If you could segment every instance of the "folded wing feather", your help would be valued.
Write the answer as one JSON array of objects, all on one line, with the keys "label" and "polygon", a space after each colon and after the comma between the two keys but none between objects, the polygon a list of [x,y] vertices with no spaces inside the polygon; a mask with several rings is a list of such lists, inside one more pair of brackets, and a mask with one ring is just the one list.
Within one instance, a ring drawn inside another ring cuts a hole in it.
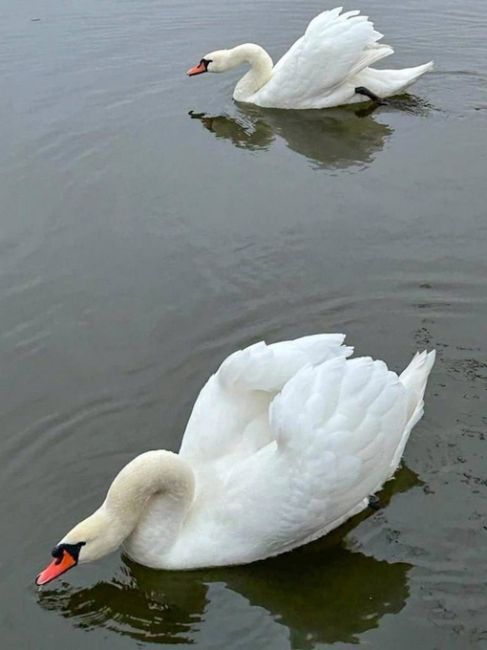
[{"label": "folded wing feather", "polygon": [[224,362],[203,388],[195,404],[183,438],[180,453],[193,462],[214,460],[223,456],[240,454],[244,458],[272,440],[267,414],[270,403],[276,394],[300,369],[308,364],[316,365],[332,358],[350,356],[354,349],[343,345],[344,334],[321,334],[268,345],[260,342],[232,354]]},{"label": "folded wing feather", "polygon": [[[376,491],[389,476],[389,468],[407,423],[407,399],[406,390],[395,373],[389,371],[383,362],[362,358],[349,360],[339,357],[316,366],[306,365],[287,383],[270,405],[269,424],[272,441],[258,452],[234,466],[226,481],[226,519],[232,528],[238,527],[238,519],[245,510],[245,529],[240,534],[253,537],[253,514],[255,518],[255,538],[259,540],[255,554],[282,552],[284,544],[290,548],[324,534],[366,506],[368,495]],[[232,504],[236,504],[233,518]]]},{"label": "folded wing feather", "polygon": [[[382,37],[365,15],[361,16],[357,10],[341,13],[342,7],[320,13],[310,23],[304,35],[293,44],[276,65],[271,79],[256,95],[259,105],[269,105],[291,106],[298,102],[302,105],[307,102],[311,108],[315,100],[319,101],[334,91],[338,84],[343,85],[346,80],[377,61],[393,53],[391,46],[377,43]],[[269,103],[265,104],[268,96]]]}]

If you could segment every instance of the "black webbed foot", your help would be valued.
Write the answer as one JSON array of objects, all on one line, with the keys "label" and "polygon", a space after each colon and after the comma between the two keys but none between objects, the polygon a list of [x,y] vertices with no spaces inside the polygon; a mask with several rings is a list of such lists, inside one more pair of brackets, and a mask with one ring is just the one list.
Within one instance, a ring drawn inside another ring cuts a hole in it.
[{"label": "black webbed foot", "polygon": [[361,86],[355,88],[355,93],[364,96],[368,98],[372,101],[379,105],[386,105],[388,102],[377,95],[365,87]]},{"label": "black webbed foot", "polygon": [[202,119],[207,114],[203,112],[199,113],[198,113],[192,110],[191,110],[187,112],[189,113],[188,114],[191,118],[192,119]]}]

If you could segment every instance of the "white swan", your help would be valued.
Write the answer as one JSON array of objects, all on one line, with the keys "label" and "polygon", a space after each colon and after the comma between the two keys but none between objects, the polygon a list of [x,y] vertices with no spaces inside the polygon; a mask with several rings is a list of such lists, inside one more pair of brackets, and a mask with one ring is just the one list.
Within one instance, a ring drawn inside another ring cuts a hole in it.
[{"label": "white swan", "polygon": [[323,334],[270,345],[260,342],[227,358],[201,391],[188,423],[179,454],[162,450],[145,452],[127,464],[115,478],[102,505],[96,512],[73,528],[53,550],[54,561],[37,577],[37,584],[45,584],[78,563],[96,560],[123,545],[126,553],[138,563],[157,568],[178,569],[247,563],[288,551],[323,535],[368,506],[368,498],[395,473],[411,430],[423,414],[423,395],[436,353],[418,353],[399,377],[382,362],[366,358],[346,359],[354,350],[343,345],[343,334]]},{"label": "white swan", "polygon": [[205,55],[198,65],[188,70],[188,75],[193,76],[206,72],[222,72],[244,63],[249,64],[251,68],[236,85],[233,96],[236,101],[249,103],[264,107],[295,109],[325,108],[361,102],[368,98],[377,101],[401,93],[426,72],[433,69],[433,62],[411,68],[395,70],[379,70],[368,67],[394,52],[390,46],[378,43],[382,36],[368,19],[357,11],[342,12],[340,7],[320,14],[310,22],[305,33],[274,66],[271,58],[261,46],[249,43],[226,50],[218,50]]}]

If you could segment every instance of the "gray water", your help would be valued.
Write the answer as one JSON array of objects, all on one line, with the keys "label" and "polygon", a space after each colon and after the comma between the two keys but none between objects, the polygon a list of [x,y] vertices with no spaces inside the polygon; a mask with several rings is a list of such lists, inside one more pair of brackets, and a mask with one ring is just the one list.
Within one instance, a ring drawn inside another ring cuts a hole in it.
[{"label": "gray water", "polygon": [[[237,107],[230,94],[240,72],[187,79],[184,72],[210,50],[251,40],[263,44],[276,59],[301,32],[311,17],[331,5],[318,1],[242,1],[56,0],[0,2],[0,194],[0,415],[1,648],[144,648],[153,643],[210,649],[390,648],[487,649],[486,589],[487,569],[486,391],[487,387],[486,299],[487,19],[484,0],[408,0],[398,3],[374,0],[352,3],[370,15],[396,50],[390,66],[409,66],[436,59],[437,71],[416,83],[413,96],[398,99],[368,115],[350,109],[297,113]],[[438,360],[428,388],[425,419],[415,428],[396,480],[386,486],[383,511],[363,515],[325,539],[293,553],[251,566],[184,573],[155,572],[135,565],[116,554],[93,565],[78,568],[40,591],[32,580],[49,559],[49,551],[68,528],[98,506],[115,472],[134,455],[154,446],[177,450],[194,399],[206,379],[228,353],[263,338],[270,341],[322,331],[344,331],[359,354],[372,354],[400,371],[417,348],[437,348]]]}]

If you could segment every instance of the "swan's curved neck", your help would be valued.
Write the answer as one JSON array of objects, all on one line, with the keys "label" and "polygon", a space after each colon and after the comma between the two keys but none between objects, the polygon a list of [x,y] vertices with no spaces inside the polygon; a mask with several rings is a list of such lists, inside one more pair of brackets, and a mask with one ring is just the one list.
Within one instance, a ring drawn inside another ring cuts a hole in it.
[{"label": "swan's curved neck", "polygon": [[270,56],[261,46],[252,43],[248,43],[236,47],[228,51],[228,59],[229,67],[234,67],[240,64],[245,63],[250,64],[251,68],[240,80],[236,85],[233,96],[235,100],[244,102],[267,83],[272,76],[273,66],[273,62]]},{"label": "swan's curved neck", "polygon": [[194,477],[192,469],[179,455],[162,449],[141,454],[126,465],[115,478],[109,489],[105,500],[98,510],[71,530],[62,541],[69,543],[74,540],[86,542],[79,561],[87,561],[97,559],[117,549],[121,544],[135,533],[140,523],[146,517],[152,503],[156,499],[167,506],[159,523],[167,531],[168,543],[176,538],[180,527],[192,503],[194,494]]},{"label": "swan's curved neck", "polygon": [[133,531],[142,515],[144,509],[151,498],[157,495],[169,498],[173,504],[184,510],[188,507],[192,500],[194,492],[194,478],[191,468],[177,454],[164,450],[148,451],[136,457],[121,470],[112,483],[103,506],[112,517],[119,520],[119,524],[127,531],[125,537]]}]

